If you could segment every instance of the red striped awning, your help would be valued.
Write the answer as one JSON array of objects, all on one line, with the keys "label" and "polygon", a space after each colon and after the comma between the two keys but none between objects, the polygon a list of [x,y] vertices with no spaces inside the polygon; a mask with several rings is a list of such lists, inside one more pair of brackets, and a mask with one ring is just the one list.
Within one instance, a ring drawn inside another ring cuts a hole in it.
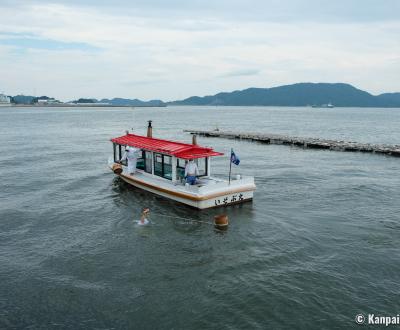
[{"label": "red striped awning", "polygon": [[118,144],[123,145],[127,145],[141,149],[157,152],[173,156],[184,159],[192,159],[208,157],[219,156],[223,155],[223,153],[217,152],[211,148],[207,147],[203,147],[196,145],[160,139],[152,138],[147,137],[133,134],[129,134],[111,139],[112,142]]}]

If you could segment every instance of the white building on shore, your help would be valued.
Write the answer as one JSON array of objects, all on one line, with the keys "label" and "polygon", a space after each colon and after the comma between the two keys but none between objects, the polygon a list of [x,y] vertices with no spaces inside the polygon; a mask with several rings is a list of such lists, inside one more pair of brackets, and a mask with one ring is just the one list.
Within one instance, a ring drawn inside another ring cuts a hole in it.
[{"label": "white building on shore", "polygon": [[9,97],[5,95],[0,93],[0,106],[11,106],[11,101],[10,97]]},{"label": "white building on shore", "polygon": [[61,103],[61,102],[53,98],[47,98],[49,99],[45,98],[47,99],[38,99],[37,102],[38,105],[44,105],[53,104],[57,104]]}]

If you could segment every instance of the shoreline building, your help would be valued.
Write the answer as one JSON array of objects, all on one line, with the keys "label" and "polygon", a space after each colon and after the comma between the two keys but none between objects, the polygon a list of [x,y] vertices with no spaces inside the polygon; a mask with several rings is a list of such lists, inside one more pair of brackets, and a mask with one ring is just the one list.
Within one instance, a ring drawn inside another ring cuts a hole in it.
[{"label": "shoreline building", "polygon": [[0,93],[0,106],[11,106],[11,98],[5,95]]},{"label": "shoreline building", "polygon": [[56,104],[60,104],[61,102],[53,98],[46,98],[40,99],[40,97],[37,101],[37,105],[47,105]]}]

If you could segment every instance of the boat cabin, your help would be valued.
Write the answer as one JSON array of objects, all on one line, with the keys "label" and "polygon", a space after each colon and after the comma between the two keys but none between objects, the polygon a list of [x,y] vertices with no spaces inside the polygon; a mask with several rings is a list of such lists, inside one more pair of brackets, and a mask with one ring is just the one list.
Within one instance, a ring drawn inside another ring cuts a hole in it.
[{"label": "boat cabin", "polygon": [[189,144],[160,139],[153,138],[148,130],[148,136],[143,136],[127,133],[126,135],[111,139],[113,146],[113,151],[114,163],[120,163],[127,166],[127,162],[121,162],[125,150],[125,146],[131,146],[140,149],[136,169],[143,173],[172,182],[174,184],[185,184],[184,176],[186,163],[192,158],[197,165],[199,172],[199,177],[210,177],[211,173],[210,161],[211,157],[224,155],[221,152],[215,152],[212,148],[197,146],[195,136],[193,139],[194,144]]}]

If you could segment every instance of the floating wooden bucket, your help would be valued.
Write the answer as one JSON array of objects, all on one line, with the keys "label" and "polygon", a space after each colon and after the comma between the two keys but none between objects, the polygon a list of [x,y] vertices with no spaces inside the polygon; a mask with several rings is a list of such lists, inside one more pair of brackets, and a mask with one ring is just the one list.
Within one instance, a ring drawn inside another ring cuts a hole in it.
[{"label": "floating wooden bucket", "polygon": [[217,229],[227,229],[228,225],[228,216],[225,214],[222,214],[214,216],[214,224]]},{"label": "floating wooden bucket", "polygon": [[122,165],[120,164],[115,163],[112,165],[112,169],[115,174],[120,175],[123,171]]}]

